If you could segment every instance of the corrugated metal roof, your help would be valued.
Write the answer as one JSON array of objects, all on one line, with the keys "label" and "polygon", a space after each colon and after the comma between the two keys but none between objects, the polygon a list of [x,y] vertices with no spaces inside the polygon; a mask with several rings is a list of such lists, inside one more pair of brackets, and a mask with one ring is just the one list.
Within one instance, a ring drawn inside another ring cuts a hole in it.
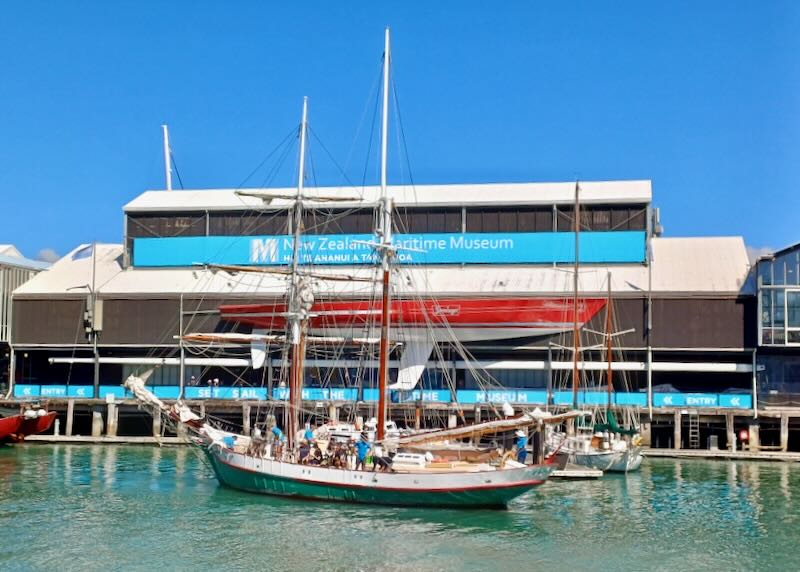
[{"label": "corrugated metal roof", "polygon": [[[741,293],[750,267],[742,237],[702,237],[698,238],[653,238],[652,243],[652,291],[657,294],[693,295],[697,296],[734,295]],[[192,294],[221,297],[230,296],[277,296],[285,291],[285,278],[276,275],[242,273],[235,275],[203,269],[121,269],[122,245],[99,245],[96,280],[98,293],[110,297],[157,296],[167,294]],[[572,289],[571,267],[507,265],[509,266],[471,266],[406,267],[396,285],[401,292],[415,290],[437,295],[489,295],[493,294],[520,295],[568,295]],[[40,274],[15,291],[15,296],[33,296],[86,294],[91,280],[91,258],[72,260],[73,251],[53,265],[49,271]],[[607,271],[612,272],[612,290],[619,295],[642,296],[648,289],[648,268],[643,265],[583,266],[580,275],[580,289],[585,294],[604,294],[607,287]],[[330,294],[357,296],[371,291],[371,283],[331,282],[326,284]],[[370,276],[370,268],[353,269],[329,268],[319,271]]]},{"label": "corrugated metal roof", "polygon": [[[394,198],[396,206],[522,205],[573,204],[575,182],[555,182],[551,183],[501,183],[403,186],[388,186],[388,195]],[[261,198],[237,195],[235,189],[210,189],[203,190],[163,191],[149,190],[125,205],[125,212],[181,211],[193,210],[203,211],[238,210],[265,206]],[[650,203],[652,196],[650,181],[642,180],[627,181],[593,181],[581,182],[581,202],[587,204],[637,204]],[[381,189],[376,186],[362,187],[328,187],[306,188],[305,193],[310,196],[358,197],[367,203],[378,201]],[[286,199],[273,199],[268,205],[278,208],[285,208],[292,203]],[[293,195],[297,190],[293,188],[247,190],[267,190],[278,194]],[[359,202],[337,202],[333,205],[340,207],[352,207]],[[320,204],[330,207],[331,203]]]}]

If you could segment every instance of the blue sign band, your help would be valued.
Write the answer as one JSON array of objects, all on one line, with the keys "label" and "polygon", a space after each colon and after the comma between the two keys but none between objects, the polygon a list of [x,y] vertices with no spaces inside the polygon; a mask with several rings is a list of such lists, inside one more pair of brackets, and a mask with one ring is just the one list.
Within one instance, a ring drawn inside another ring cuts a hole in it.
[{"label": "blue sign band", "polygon": [[[574,235],[570,232],[539,232],[535,233],[474,233],[398,234],[393,236],[393,244],[397,247],[396,260],[403,264],[531,264],[574,263]],[[234,236],[134,238],[133,265],[140,267],[177,267],[204,264],[259,265],[265,266],[286,265],[291,263],[293,238],[286,235],[272,236]],[[301,240],[301,264],[328,265],[356,265],[377,263],[377,255],[373,245],[377,240],[372,234],[352,235],[306,235]],[[645,231],[640,231],[581,232],[580,261],[584,263],[641,263],[645,261]]]}]

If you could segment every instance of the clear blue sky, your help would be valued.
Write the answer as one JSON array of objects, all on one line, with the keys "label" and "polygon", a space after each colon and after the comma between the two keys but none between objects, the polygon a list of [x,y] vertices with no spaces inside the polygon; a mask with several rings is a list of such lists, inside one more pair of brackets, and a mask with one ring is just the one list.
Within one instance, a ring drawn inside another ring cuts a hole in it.
[{"label": "clear blue sky", "polygon": [[[82,241],[121,241],[122,205],[146,189],[163,187],[160,123],[169,123],[177,163],[186,188],[236,187],[298,121],[302,95],[310,96],[312,128],[354,181],[362,180],[384,25],[392,26],[395,78],[414,180],[419,183],[651,178],[667,235],[744,235],[748,245],[779,247],[800,239],[800,2],[646,2],[640,1],[530,2],[208,2],[198,1],[140,2],[3,2],[0,29],[0,186],[4,197],[0,241],[16,243],[29,257],[48,247],[62,254]],[[342,177],[318,144],[313,150],[317,180],[322,184],[342,184]],[[294,157],[273,183],[290,186]],[[408,177],[395,158],[390,180],[403,183]],[[251,182],[259,185],[267,176],[260,172]],[[371,165],[367,182],[377,180]]]}]

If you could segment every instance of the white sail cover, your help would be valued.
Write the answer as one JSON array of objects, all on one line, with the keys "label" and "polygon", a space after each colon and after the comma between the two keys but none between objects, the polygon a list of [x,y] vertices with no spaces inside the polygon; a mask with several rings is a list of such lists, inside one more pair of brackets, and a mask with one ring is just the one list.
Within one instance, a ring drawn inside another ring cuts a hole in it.
[{"label": "white sail cover", "polygon": [[400,366],[398,374],[397,382],[389,386],[389,390],[397,390],[408,391],[414,389],[418,382],[424,370],[434,346],[434,341],[430,339],[416,340],[406,342],[405,347],[400,359]]},{"label": "white sail cover", "polygon": [[[267,353],[267,343],[266,338],[262,337],[251,340],[250,350],[251,348],[251,360],[253,369],[259,369],[263,367],[266,361]],[[262,336],[266,335],[266,330],[253,329],[253,334],[257,336]]]}]

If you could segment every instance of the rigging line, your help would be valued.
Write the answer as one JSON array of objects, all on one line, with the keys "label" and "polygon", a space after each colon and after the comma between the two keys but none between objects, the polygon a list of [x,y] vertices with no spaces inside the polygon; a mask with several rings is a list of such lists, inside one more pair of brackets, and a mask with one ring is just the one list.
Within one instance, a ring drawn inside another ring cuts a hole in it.
[{"label": "rigging line", "polygon": [[399,129],[403,145],[403,151],[405,156],[409,177],[410,184],[414,190],[414,195],[416,200],[416,192],[413,174],[411,167],[410,156],[408,151],[407,140],[405,133],[401,110],[395,82],[392,76],[392,88],[397,116],[400,129]]},{"label": "rigging line", "polygon": [[349,178],[344,170],[335,159],[332,154],[324,144],[321,139],[313,129],[309,125],[308,129],[311,134],[314,138],[317,141],[329,158],[337,168],[346,182],[351,186],[356,187],[357,185]]},{"label": "rigging line", "polygon": [[184,190],[184,186],[177,164],[175,160],[175,157],[171,149],[169,149],[169,154],[172,165],[173,166],[179,182],[181,190]]},{"label": "rigging line", "polygon": [[[378,71],[368,92],[357,127],[356,131],[353,137],[344,165],[344,171],[348,169],[354,153],[356,144],[365,121],[369,107],[369,104],[373,93],[377,92],[382,76],[382,57],[381,59],[381,63],[378,67]],[[373,126],[374,124],[374,116],[373,118]],[[368,154],[370,150],[368,149]]]},{"label": "rigging line", "polygon": [[262,160],[245,178],[236,188],[241,190],[248,180],[254,176],[257,171],[261,169],[268,160],[285,144],[287,140],[291,138],[297,131],[296,127],[293,127],[289,132]]},{"label": "rigging line", "polygon": [[[375,106],[373,111],[373,115],[371,123],[370,135],[368,144],[366,161],[365,162],[361,185],[363,188],[366,184],[367,171],[369,166],[375,129],[376,119],[380,101],[380,91],[376,92]],[[384,68],[382,63],[381,70]]]}]

